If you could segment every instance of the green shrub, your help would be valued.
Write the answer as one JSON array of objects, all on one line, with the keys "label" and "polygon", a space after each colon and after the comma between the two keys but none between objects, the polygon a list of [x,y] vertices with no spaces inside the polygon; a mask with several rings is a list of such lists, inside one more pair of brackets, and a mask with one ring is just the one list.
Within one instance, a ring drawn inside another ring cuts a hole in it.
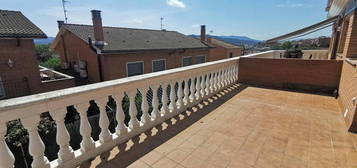
[{"label": "green shrub", "polygon": [[60,68],[61,64],[61,59],[60,61],[59,57],[55,56],[51,58],[44,62],[41,62],[40,65],[51,69],[56,69]]}]

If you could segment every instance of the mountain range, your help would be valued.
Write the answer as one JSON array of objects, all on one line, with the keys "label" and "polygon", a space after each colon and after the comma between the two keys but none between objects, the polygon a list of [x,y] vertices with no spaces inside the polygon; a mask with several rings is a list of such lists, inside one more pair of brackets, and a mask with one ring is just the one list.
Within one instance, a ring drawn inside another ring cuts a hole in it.
[{"label": "mountain range", "polygon": [[[219,40],[220,40],[237,45],[242,46],[246,45],[251,46],[253,46],[262,41],[258,40],[257,40],[244,36],[220,36],[210,35],[208,36]],[[192,37],[198,38],[201,36],[197,35],[189,35]]]},{"label": "mountain range", "polygon": [[[237,45],[242,46],[244,45],[253,46],[262,41],[257,40],[244,36],[218,36],[210,35],[208,36],[219,40],[220,40]],[[53,42],[55,38],[56,37],[49,37],[46,39],[37,39],[35,40],[35,44],[49,44]],[[199,38],[199,35],[189,35],[192,37]]]}]

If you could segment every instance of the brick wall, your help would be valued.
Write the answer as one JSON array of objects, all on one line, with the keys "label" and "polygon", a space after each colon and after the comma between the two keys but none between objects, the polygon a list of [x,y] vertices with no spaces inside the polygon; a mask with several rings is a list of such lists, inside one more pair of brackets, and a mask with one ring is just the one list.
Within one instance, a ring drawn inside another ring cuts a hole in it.
[{"label": "brick wall", "polygon": [[215,46],[215,48],[211,48],[209,53],[210,57],[210,60],[208,61],[216,61],[218,60],[230,58],[230,53],[232,53],[233,57],[240,56],[242,55],[242,49],[240,48],[225,48],[221,46],[210,43]]},{"label": "brick wall", "polygon": [[191,49],[184,52],[162,51],[153,51],[133,53],[109,54],[105,54],[102,56],[102,60],[103,74],[104,80],[109,80],[126,77],[127,76],[126,67],[126,63],[131,62],[144,61],[144,73],[152,73],[152,60],[162,59],[166,59],[166,69],[178,68],[182,66],[182,58],[188,56],[192,56],[193,65],[196,61],[195,56],[206,56],[206,60],[209,60],[208,50],[195,50]]},{"label": "brick wall", "polygon": [[255,58],[241,58],[239,61],[239,82],[250,84],[266,86],[271,87],[300,89],[318,91],[328,91],[330,92],[337,88],[338,88],[342,63],[342,61],[330,60],[312,60],[290,59],[277,59]]},{"label": "brick wall", "polygon": [[[21,96],[29,94],[39,93],[42,90],[40,85],[41,81],[36,56],[34,44],[32,39],[19,39],[19,42],[15,39],[0,39],[0,76],[2,80],[5,84],[5,89],[7,96],[6,98]],[[8,67],[8,60],[10,59],[14,62],[13,67]]]},{"label": "brick wall", "polygon": [[357,97],[357,71],[356,67],[350,64],[346,61],[344,61],[341,75],[339,93],[339,100],[338,98],[341,108],[341,110],[344,116],[346,123],[346,125],[351,128],[349,129],[352,131],[357,132],[357,118],[356,105],[353,104],[352,99],[353,97]]},{"label": "brick wall", "polygon": [[357,58],[357,12],[356,10],[350,17],[346,17],[349,18],[347,31],[344,48],[343,51],[343,57],[346,58],[353,58],[351,57]]}]

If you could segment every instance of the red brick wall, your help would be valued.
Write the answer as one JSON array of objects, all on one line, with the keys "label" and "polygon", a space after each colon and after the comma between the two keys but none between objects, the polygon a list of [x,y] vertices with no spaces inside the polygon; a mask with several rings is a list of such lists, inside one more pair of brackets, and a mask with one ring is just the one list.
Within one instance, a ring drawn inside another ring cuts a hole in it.
[{"label": "red brick wall", "polygon": [[[34,44],[32,39],[20,39],[19,42],[15,39],[0,39],[0,74],[1,78],[4,83],[12,83],[8,85],[7,84],[5,89],[7,93],[8,97],[6,98],[21,96],[29,94],[38,93],[42,90],[40,84],[41,83],[38,66],[38,62],[37,62]],[[8,65],[8,60],[11,59],[14,63],[14,67],[10,68]],[[27,82],[23,81],[24,78],[26,78]]]},{"label": "red brick wall", "polygon": [[152,73],[152,60],[162,59],[166,59],[166,69],[170,69],[180,67],[182,66],[182,58],[186,56],[192,56],[193,64],[195,64],[196,62],[195,56],[206,56],[206,61],[208,58],[208,50],[187,50],[183,53],[170,51],[153,51],[133,53],[111,54],[105,54],[102,56],[103,74],[104,80],[109,80],[126,77],[127,76],[126,67],[126,63],[140,61],[144,61],[144,73]]},{"label": "red brick wall", "polygon": [[311,60],[289,59],[276,59],[254,58],[241,58],[239,61],[239,82],[250,84],[266,86],[283,88],[289,86],[293,86],[294,88],[310,90],[321,89],[331,89],[338,88],[342,63],[342,61],[330,60]]},{"label": "red brick wall", "polygon": [[346,123],[349,128],[355,132],[357,132],[357,118],[356,105],[353,104],[352,100],[353,96],[357,98],[357,71],[356,67],[344,61],[341,75],[339,93],[339,99],[338,99],[340,104],[342,113],[344,116]]},{"label": "red brick wall", "polygon": [[[66,46],[68,63],[75,62],[79,63],[78,62],[78,60],[85,61],[87,62],[88,79],[93,82],[99,82],[100,80],[98,66],[97,56],[95,52],[91,49],[89,47],[88,43],[85,42],[81,39],[76,36],[72,33],[68,31],[67,30],[63,36],[65,43],[64,45]],[[65,53],[62,41],[61,40],[54,50],[57,54],[59,54],[62,61],[63,62],[65,62]]]},{"label": "red brick wall", "polygon": [[234,54],[233,55],[233,57],[240,56],[241,56],[242,50],[241,48],[225,48],[221,46],[213,44],[210,44],[215,46],[215,48],[211,48],[209,53],[210,57],[210,60],[208,61],[214,61],[224,59],[230,58],[230,53]]},{"label": "red brick wall", "polygon": [[357,58],[357,12],[356,10],[349,18],[349,19],[347,31],[345,42],[343,53],[343,57],[347,58],[351,58],[353,57]]}]

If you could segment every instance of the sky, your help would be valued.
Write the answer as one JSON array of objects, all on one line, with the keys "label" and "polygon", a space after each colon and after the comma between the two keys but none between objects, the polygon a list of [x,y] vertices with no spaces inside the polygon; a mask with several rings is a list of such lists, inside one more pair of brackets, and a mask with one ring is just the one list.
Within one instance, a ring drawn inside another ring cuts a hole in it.
[{"label": "sky", "polygon": [[[228,35],[245,36],[259,40],[266,40],[310,25],[326,19],[327,13],[324,11],[328,0],[70,0],[67,4],[68,16],[68,23],[83,24],[92,24],[90,10],[95,9],[102,11],[103,25],[108,26],[155,29],[160,29],[160,18],[163,17],[163,27],[168,30],[172,30],[187,34],[200,34],[200,25],[204,24],[207,28],[207,32],[213,35]],[[58,33],[57,20],[64,20],[64,16],[62,6],[62,0],[0,0],[1,10],[15,10],[20,11],[44,31],[49,36],[54,36]],[[325,35],[330,36],[331,28],[314,33],[310,37]]]}]

